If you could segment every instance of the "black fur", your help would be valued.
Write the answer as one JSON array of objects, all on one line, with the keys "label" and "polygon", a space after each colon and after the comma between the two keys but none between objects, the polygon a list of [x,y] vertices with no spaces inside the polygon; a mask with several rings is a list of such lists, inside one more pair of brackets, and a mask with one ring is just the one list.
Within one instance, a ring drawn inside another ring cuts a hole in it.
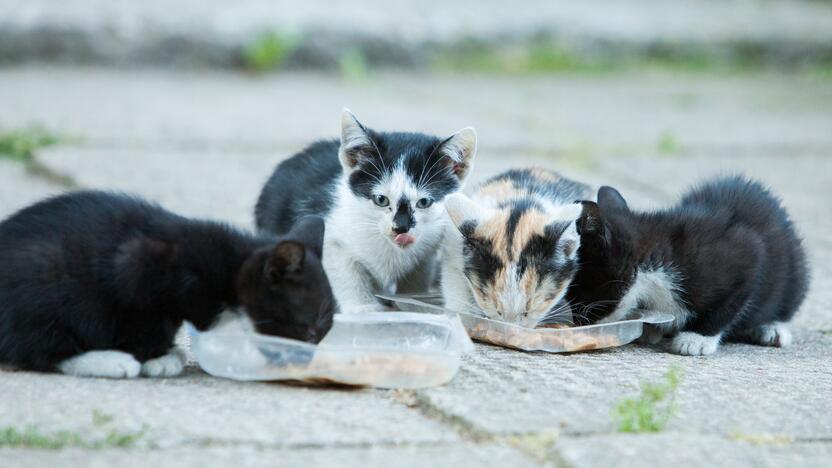
[{"label": "black fur", "polygon": [[334,301],[320,261],[324,227],[321,218],[306,219],[284,237],[255,237],[218,223],[188,220],[145,201],[124,195],[87,191],[55,197],[26,208],[0,223],[0,363],[28,369],[51,371],[63,360],[91,350],[121,350],[143,362],[163,355],[172,347],[174,334],[185,319],[201,330],[210,327],[225,307],[243,306],[259,332],[318,342],[331,325]]},{"label": "black fur", "polygon": [[584,212],[577,225],[582,236],[579,254],[581,266],[566,298],[574,305],[592,305],[583,323],[594,322],[610,314],[635,280],[637,270],[663,269],[678,273],[678,295],[693,315],[681,329],[710,337],[723,332],[727,339],[741,340],[753,333],[756,327],[775,321],[789,321],[805,298],[808,282],[808,271],[805,253],[789,217],[777,198],[759,183],[738,176],[713,180],[696,188],[683,197],[678,205],[665,211],[641,213],[631,211],[619,193],[610,187],[600,188],[597,203],[584,202]]},{"label": "black fur", "polygon": [[[326,216],[334,205],[333,190],[343,171],[338,155],[340,145],[338,140],[327,140],[314,143],[299,153],[279,164],[261,192],[255,211],[256,225],[263,232],[282,233],[302,216],[310,214]],[[440,138],[417,133],[391,132],[377,132],[362,126],[371,141],[371,145],[352,148],[353,152],[361,153],[361,157],[355,156],[357,167],[350,175],[349,188],[355,196],[371,200],[375,184],[401,162],[405,171],[416,184],[422,181],[434,201],[440,201],[447,195],[459,189],[461,181],[454,174],[452,161],[438,149],[443,142]],[[408,211],[401,213],[402,229],[408,224],[408,230],[415,221],[408,202]],[[389,200],[396,207],[402,200]]]}]

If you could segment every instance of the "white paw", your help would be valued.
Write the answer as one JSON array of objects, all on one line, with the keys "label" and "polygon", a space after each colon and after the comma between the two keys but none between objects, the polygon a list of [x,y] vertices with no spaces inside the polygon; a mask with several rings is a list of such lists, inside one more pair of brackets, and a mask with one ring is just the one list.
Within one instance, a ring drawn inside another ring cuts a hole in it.
[{"label": "white paw", "polygon": [[713,354],[717,349],[722,335],[706,336],[691,332],[682,332],[674,337],[670,345],[671,351],[678,354],[696,356]]},{"label": "white paw", "polygon": [[792,335],[786,323],[780,322],[774,322],[762,325],[752,332],[751,336],[756,343],[766,346],[785,347],[789,346],[792,341]]},{"label": "white paw", "polygon": [[178,348],[173,348],[169,353],[161,357],[149,360],[145,362],[141,365],[141,374],[148,377],[171,377],[179,375],[182,371],[187,360],[184,351]]},{"label": "white paw", "polygon": [[662,329],[658,327],[645,324],[643,330],[641,337],[639,338],[639,342],[644,343],[651,344],[656,344],[660,342],[663,338],[664,333]]},{"label": "white paw", "polygon": [[138,376],[142,365],[130,354],[120,351],[109,350],[107,351],[90,351],[66,360],[62,362],[58,365],[58,369],[65,374],[88,377],[101,377],[118,379],[125,378],[134,378]]}]

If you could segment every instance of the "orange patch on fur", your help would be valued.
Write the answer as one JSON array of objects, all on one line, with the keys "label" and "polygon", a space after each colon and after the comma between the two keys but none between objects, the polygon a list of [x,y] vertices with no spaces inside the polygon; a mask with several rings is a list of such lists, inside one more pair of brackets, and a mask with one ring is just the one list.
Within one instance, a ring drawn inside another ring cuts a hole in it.
[{"label": "orange patch on fur", "polygon": [[493,198],[495,200],[505,200],[522,196],[526,193],[522,190],[518,190],[510,180],[506,179],[499,179],[490,182],[479,187],[477,192],[478,196]]}]

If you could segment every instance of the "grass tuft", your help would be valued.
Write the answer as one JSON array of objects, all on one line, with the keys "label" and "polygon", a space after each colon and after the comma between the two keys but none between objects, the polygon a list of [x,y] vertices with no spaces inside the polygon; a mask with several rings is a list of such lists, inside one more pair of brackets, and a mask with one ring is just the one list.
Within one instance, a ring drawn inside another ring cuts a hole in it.
[{"label": "grass tuft", "polygon": [[348,50],[340,56],[338,64],[341,77],[348,80],[357,81],[365,79],[369,73],[369,68],[364,53],[359,49],[355,48]]},{"label": "grass tuft", "polygon": [[29,162],[33,160],[34,154],[38,149],[54,145],[60,142],[60,138],[39,125],[32,125],[21,129],[0,132],[0,158],[5,158],[25,162]]},{"label": "grass tuft", "polygon": [[[136,432],[124,432],[113,429],[108,430],[102,437],[86,437],[79,433],[65,430],[54,432],[44,432],[36,426],[30,425],[22,428],[10,427],[0,428],[0,447],[23,448],[31,448],[47,450],[58,450],[68,447],[78,447],[90,449],[121,448],[132,447],[145,436],[146,429]],[[92,414],[93,425],[98,428],[104,427],[113,421],[114,417],[95,409]]]},{"label": "grass tuft", "polygon": [[295,49],[297,45],[297,38],[292,35],[275,31],[270,31],[261,34],[250,43],[243,48],[242,56],[245,67],[251,71],[262,72],[279,69]]},{"label": "grass tuft", "polygon": [[675,367],[671,367],[664,376],[663,381],[656,383],[642,382],[640,396],[634,398],[626,398],[620,401],[613,411],[613,417],[617,421],[619,432],[628,433],[653,433],[662,431],[676,410],[675,401],[675,394],[681,379],[681,371]]},{"label": "grass tuft", "polygon": [[661,133],[657,142],[657,149],[660,154],[665,155],[670,155],[678,153],[680,150],[680,146],[678,141],[674,134],[669,131],[665,131]]}]

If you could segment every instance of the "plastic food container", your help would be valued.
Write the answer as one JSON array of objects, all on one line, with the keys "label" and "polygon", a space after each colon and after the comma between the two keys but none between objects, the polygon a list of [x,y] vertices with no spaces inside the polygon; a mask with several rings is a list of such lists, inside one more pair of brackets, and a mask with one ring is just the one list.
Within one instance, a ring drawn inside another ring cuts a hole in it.
[{"label": "plastic food container", "polygon": [[200,366],[210,375],[239,380],[290,380],[310,383],[337,384],[386,388],[420,388],[441,385],[451,380],[459,370],[461,354],[472,346],[457,319],[440,314],[429,314],[409,312],[379,312],[354,314],[336,314],[332,329],[318,345],[283,338],[223,329],[200,332],[188,324],[192,350]]},{"label": "plastic food container", "polygon": [[[639,338],[643,332],[644,324],[660,324],[672,321],[673,317],[669,314],[656,312],[646,312],[629,320],[578,327],[558,328],[528,328],[505,322],[490,319],[470,313],[457,312],[467,333],[475,340],[525,351],[573,352],[607,348],[625,345]],[[440,309],[441,297],[434,294],[387,296],[386,298],[398,304],[411,305]]]}]

